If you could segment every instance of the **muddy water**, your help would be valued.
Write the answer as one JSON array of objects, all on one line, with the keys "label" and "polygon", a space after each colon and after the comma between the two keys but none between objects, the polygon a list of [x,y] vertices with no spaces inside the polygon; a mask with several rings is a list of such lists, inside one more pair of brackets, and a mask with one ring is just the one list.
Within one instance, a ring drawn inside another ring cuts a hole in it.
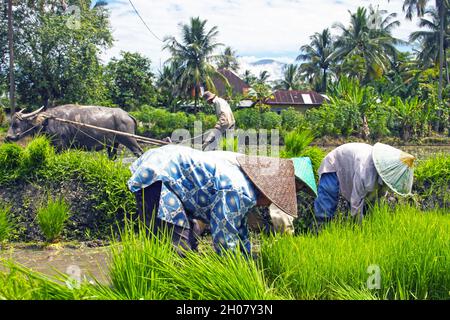
[{"label": "muddy water", "polygon": [[[67,274],[77,279],[81,279],[91,281],[95,279],[102,283],[107,283],[108,247],[96,248],[81,247],[79,248],[69,248],[65,247],[55,248],[22,248],[13,247],[0,250],[0,259],[12,260],[35,271],[43,273],[50,276],[58,275],[58,272]],[[0,266],[0,271],[6,271],[5,268]]]}]

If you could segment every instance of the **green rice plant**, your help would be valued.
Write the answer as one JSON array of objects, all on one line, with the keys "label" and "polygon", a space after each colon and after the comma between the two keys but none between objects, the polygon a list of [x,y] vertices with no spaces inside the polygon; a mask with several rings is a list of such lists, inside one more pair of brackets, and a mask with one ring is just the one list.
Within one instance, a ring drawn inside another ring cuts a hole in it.
[{"label": "green rice plant", "polygon": [[447,154],[437,154],[437,155],[419,163],[415,169],[414,174],[414,187],[415,191],[422,199],[425,202],[426,206],[446,208],[450,207],[450,156]]},{"label": "green rice plant", "polygon": [[[445,210],[435,210],[426,214],[415,208],[408,206],[397,206],[393,212],[385,205],[374,208],[372,214],[359,225],[348,222],[330,223],[318,236],[310,235],[294,237],[279,237],[263,239],[261,251],[263,263],[270,280],[282,278],[297,298],[304,299],[366,298],[389,299],[450,299],[450,251],[448,247],[450,240],[450,216],[445,214]],[[368,286],[374,265],[380,272],[380,284],[374,288]],[[345,292],[347,288],[352,288],[353,292]]]},{"label": "green rice plant", "polygon": [[18,264],[11,261],[0,261],[0,266],[9,271],[5,272],[0,272],[0,300],[84,300],[96,298],[89,291],[93,288],[86,283],[82,283],[77,287],[68,286],[69,276],[61,274],[53,278],[49,277]]},{"label": "green rice plant", "polygon": [[44,136],[37,136],[28,144],[24,151],[23,164],[23,168],[26,172],[30,173],[35,174],[37,169],[44,168],[50,160],[54,154],[54,149],[51,145],[49,139]]},{"label": "green rice plant", "polygon": [[137,227],[137,233],[134,230],[136,223],[127,223],[124,230],[120,232],[120,242],[113,240],[110,257],[109,271],[108,275],[111,283],[111,287],[99,286],[96,292],[100,297],[110,299],[131,299],[135,300],[142,299],[171,299],[171,295],[176,288],[170,285],[172,282],[166,271],[162,266],[169,264],[176,264],[179,258],[175,252],[169,239],[167,233],[163,233],[161,237],[157,237],[148,232],[148,230],[143,224],[139,223]]},{"label": "green rice plant", "polygon": [[65,222],[69,217],[70,210],[68,205],[63,198],[61,198],[54,200],[49,196],[46,206],[39,208],[36,216],[39,226],[47,241],[52,242],[56,240],[60,235],[64,227]]},{"label": "green rice plant", "polygon": [[12,230],[12,224],[9,217],[10,209],[10,207],[8,207],[0,205],[0,244],[4,241],[8,240],[9,237]]},{"label": "green rice plant", "polygon": [[185,258],[180,260],[179,264],[168,264],[167,268],[178,290],[174,291],[174,299],[212,300],[256,300],[287,299],[291,298],[289,292],[283,288],[276,288],[273,284],[271,285],[259,268],[258,262],[251,259],[240,253],[235,253],[231,251],[226,251],[220,255],[216,254],[211,247],[201,253],[191,252],[187,252]]},{"label": "green rice plant", "polygon": [[285,145],[285,149],[281,157],[288,158],[292,158],[301,156],[301,155],[309,145],[313,142],[314,138],[314,134],[310,130],[304,129],[306,130],[296,130],[286,134],[284,139]]},{"label": "green rice plant", "polygon": [[10,143],[0,144],[0,185],[8,183],[20,177],[20,169],[22,162],[23,153],[23,149],[19,146],[15,144]]}]

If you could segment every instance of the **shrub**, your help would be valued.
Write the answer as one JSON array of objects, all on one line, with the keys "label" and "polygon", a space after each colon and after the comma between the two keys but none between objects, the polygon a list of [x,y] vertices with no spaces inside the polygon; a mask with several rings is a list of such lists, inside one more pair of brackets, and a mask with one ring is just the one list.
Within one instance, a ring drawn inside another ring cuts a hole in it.
[{"label": "shrub", "polygon": [[261,126],[261,116],[259,111],[255,108],[248,108],[246,109],[239,110],[234,113],[234,114],[236,122],[236,126],[237,128],[246,130],[251,129],[259,129]]},{"label": "shrub", "polygon": [[281,111],[282,127],[285,131],[290,131],[298,129],[306,129],[308,126],[305,117],[302,113],[295,110],[295,109],[291,107],[286,110]]},{"label": "shrub", "polygon": [[281,116],[274,112],[269,111],[267,112],[263,112],[261,115],[261,128],[266,130],[279,129],[281,128],[282,119]]},{"label": "shrub", "polygon": [[66,221],[69,217],[69,207],[62,197],[60,199],[54,200],[49,197],[48,201],[45,207],[38,208],[37,219],[38,223],[47,241],[51,242],[57,239],[60,235]]},{"label": "shrub", "polygon": [[10,207],[8,207],[0,205],[0,243],[8,239],[9,236],[12,230],[12,227],[11,222],[9,216],[10,211]]}]

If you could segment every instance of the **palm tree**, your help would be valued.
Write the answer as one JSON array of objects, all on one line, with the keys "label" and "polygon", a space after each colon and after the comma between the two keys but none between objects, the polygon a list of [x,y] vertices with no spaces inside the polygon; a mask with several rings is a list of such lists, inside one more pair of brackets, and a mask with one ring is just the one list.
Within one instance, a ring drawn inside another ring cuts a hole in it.
[{"label": "palm tree", "polygon": [[333,40],[329,29],[325,29],[320,33],[316,33],[310,37],[311,44],[302,46],[300,49],[302,53],[297,57],[297,61],[307,61],[300,65],[300,71],[308,73],[313,72],[309,74],[317,83],[320,78],[321,84],[319,91],[326,92],[327,84],[328,69],[330,68],[331,59],[330,58],[333,51]]},{"label": "palm tree", "polygon": [[[437,64],[439,60],[439,52],[440,30],[440,23],[439,14],[435,8],[426,10],[425,14],[427,14],[431,17],[429,19],[424,17],[420,18],[419,26],[428,29],[414,32],[410,35],[410,41],[413,42],[419,40],[421,45],[421,50],[418,55],[419,59],[425,67],[430,67]],[[445,57],[450,44],[450,34],[446,32],[446,36],[444,39],[444,55]],[[446,68],[447,78],[448,83],[448,68]]]},{"label": "palm tree", "polygon": [[270,75],[268,71],[264,70],[265,71],[261,71],[258,78],[256,80],[257,83],[262,84],[266,84],[267,80],[269,79]]},{"label": "palm tree", "polygon": [[225,48],[223,54],[218,57],[218,61],[217,68],[220,69],[228,69],[237,72],[239,68],[239,64],[237,58],[236,52],[230,47],[229,46]]},{"label": "palm tree", "polygon": [[250,70],[245,70],[242,76],[242,78],[247,84],[251,85],[256,82],[257,78]]},{"label": "palm tree", "polygon": [[366,67],[366,74],[362,75],[361,79],[364,84],[375,78],[379,78],[383,73],[387,71],[390,64],[389,58],[394,59],[397,55],[397,50],[394,45],[402,42],[392,36],[391,32],[394,27],[398,26],[399,22],[393,20],[397,15],[391,14],[385,17],[386,11],[375,10],[371,8],[369,14],[365,8],[359,7],[354,15],[351,12],[351,19],[349,27],[345,27],[342,23],[336,23],[334,27],[340,29],[342,33],[335,43],[335,50],[330,58],[347,64],[351,61],[353,56],[357,56],[363,60]]},{"label": "palm tree", "polygon": [[170,61],[176,63],[179,67],[179,72],[177,80],[178,85],[184,93],[193,92],[195,101],[195,109],[197,109],[198,101],[200,93],[200,89],[204,84],[208,90],[215,91],[213,80],[213,76],[222,77],[220,73],[215,69],[211,63],[213,52],[222,44],[215,42],[218,35],[218,31],[216,25],[209,30],[206,30],[206,26],[207,20],[202,20],[198,17],[190,18],[190,24],[180,24],[182,38],[181,42],[177,41],[175,37],[166,37],[164,40],[165,44],[164,49],[168,49],[172,55]]},{"label": "palm tree", "polygon": [[[444,57],[445,57],[444,46],[445,31],[446,19],[450,5],[450,0],[435,0],[435,7],[439,15],[439,21],[444,22],[439,24],[439,84],[438,95],[440,102],[442,99],[443,79]],[[418,17],[422,17],[426,12],[426,7],[428,4],[429,0],[404,0],[403,9],[406,13],[406,17],[411,20],[414,15],[415,10]]]},{"label": "palm tree", "polygon": [[299,69],[298,69],[297,65],[291,64],[289,64],[285,66],[284,71],[284,78],[280,80],[276,86],[276,89],[291,90],[297,90],[299,87],[299,72],[298,74]]}]

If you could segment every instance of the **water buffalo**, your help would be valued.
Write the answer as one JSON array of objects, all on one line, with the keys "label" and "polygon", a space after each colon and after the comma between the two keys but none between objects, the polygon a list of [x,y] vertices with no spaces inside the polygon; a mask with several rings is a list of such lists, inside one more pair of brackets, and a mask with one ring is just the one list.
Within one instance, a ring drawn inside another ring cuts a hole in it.
[{"label": "water buffalo", "polygon": [[50,137],[52,142],[58,151],[69,148],[80,148],[97,151],[107,147],[109,158],[115,158],[119,144],[124,145],[138,157],[142,154],[142,150],[134,138],[115,134],[62,122],[53,118],[58,118],[128,133],[134,134],[137,125],[135,119],[122,109],[94,106],[84,106],[69,104],[47,109],[41,108],[31,113],[25,114],[22,110],[14,114],[11,119],[11,125],[5,139],[7,141],[16,141],[26,136],[38,133],[43,133]]}]

